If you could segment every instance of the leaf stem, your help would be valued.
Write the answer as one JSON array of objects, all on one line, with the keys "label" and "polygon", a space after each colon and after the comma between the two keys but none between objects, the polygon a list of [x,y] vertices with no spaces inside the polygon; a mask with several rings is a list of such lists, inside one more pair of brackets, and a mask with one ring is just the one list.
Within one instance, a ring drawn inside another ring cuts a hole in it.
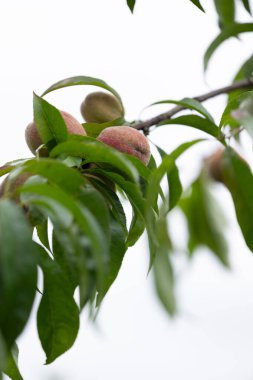
[{"label": "leaf stem", "polygon": [[[157,125],[161,122],[172,118],[176,114],[186,109],[186,107],[182,106],[175,106],[167,112],[160,114],[150,119],[143,121],[139,121],[131,125],[134,129],[143,130],[144,134],[148,134],[151,127]],[[215,97],[222,94],[227,94],[232,92],[236,90],[244,89],[253,88],[253,77],[239,81],[227,86],[214,90],[199,96],[194,97],[194,99],[200,101],[198,102],[203,102],[207,100]]]}]

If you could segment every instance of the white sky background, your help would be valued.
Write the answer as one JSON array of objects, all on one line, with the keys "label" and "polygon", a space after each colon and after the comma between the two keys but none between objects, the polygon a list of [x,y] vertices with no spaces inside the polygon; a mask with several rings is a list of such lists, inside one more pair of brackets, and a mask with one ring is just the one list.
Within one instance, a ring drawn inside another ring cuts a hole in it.
[{"label": "white sky background", "polygon": [[[218,32],[210,0],[202,1],[208,11],[205,16],[187,0],[138,0],[134,17],[130,13],[123,0],[0,0],[0,77],[1,121],[0,158],[2,163],[17,158],[31,156],[24,139],[24,129],[32,118],[32,90],[39,94],[54,82],[70,76],[83,74],[103,79],[117,90],[122,96],[129,119],[138,118],[141,110],[147,105],[158,100],[193,96],[229,83],[240,64],[252,53],[252,35],[241,37],[242,43],[235,39],[225,43],[213,58],[207,76],[203,75],[202,56],[206,47]],[[101,310],[97,328],[88,321],[86,313],[82,315],[79,336],[73,348],[50,366],[42,366],[45,358],[37,336],[34,315],[19,341],[20,351],[20,366],[26,380],[151,380],[155,379],[192,380],[253,380],[252,354],[253,350],[253,257],[244,244],[239,230],[236,226],[234,213],[230,197],[225,190],[217,186],[216,192],[228,214],[229,226],[226,231],[230,240],[232,272],[225,271],[208,252],[201,249],[191,264],[182,258],[177,259],[178,275],[178,286],[177,290],[180,312],[174,322],[169,319],[156,299],[152,286],[152,278],[146,279],[148,259],[145,237],[127,253],[120,275],[108,295]],[[150,138],[169,152],[180,143],[205,135],[186,127],[168,126],[151,133]],[[47,96],[47,100],[59,108],[68,111],[81,120],[79,106],[85,95],[94,89],[88,87],[76,87],[58,91]],[[208,142],[194,148],[179,161],[182,181],[186,184],[197,175],[201,157],[214,149],[216,144]],[[180,215],[174,213],[171,218],[171,225],[179,245],[186,234]],[[223,104],[223,98],[205,104],[219,119]],[[143,112],[143,117],[154,115],[165,108],[159,107]],[[247,20],[245,12],[241,10],[242,19]],[[245,140],[247,147],[251,151],[251,143]]]}]

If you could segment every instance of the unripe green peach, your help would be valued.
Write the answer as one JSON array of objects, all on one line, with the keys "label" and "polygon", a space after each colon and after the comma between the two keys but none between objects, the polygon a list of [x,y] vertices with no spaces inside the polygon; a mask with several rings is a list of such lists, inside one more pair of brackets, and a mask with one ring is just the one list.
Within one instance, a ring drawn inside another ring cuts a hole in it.
[{"label": "unripe green peach", "polygon": [[131,127],[127,126],[117,126],[113,127],[109,127],[103,130],[97,138],[100,141],[122,152],[136,157],[142,161],[146,165],[148,164],[150,157],[151,151],[150,153],[150,148],[149,143],[146,137],[142,133],[135,129]]},{"label": "unripe green peach", "polygon": [[97,123],[103,123],[112,121],[116,119],[124,117],[124,109],[122,105],[118,99],[114,95],[107,93],[98,91],[100,92],[94,92],[89,94],[84,100],[81,105],[81,113],[84,118],[86,122]]},{"label": "unripe green peach", "polygon": [[[29,148],[33,154],[35,154],[37,149],[43,144],[42,140],[36,127],[35,122],[31,122],[26,128],[25,132],[25,136],[26,142]],[[68,134],[86,135],[86,133],[83,127],[73,116],[68,113],[64,111],[60,111],[63,118],[65,122],[67,129]],[[44,147],[39,151],[39,155],[43,157],[48,156],[48,152],[46,148]]]}]

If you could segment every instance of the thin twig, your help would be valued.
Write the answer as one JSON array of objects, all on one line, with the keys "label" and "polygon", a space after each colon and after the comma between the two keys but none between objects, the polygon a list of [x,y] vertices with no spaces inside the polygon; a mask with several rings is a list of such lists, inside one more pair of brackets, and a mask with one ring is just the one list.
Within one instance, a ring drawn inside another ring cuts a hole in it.
[{"label": "thin twig", "polygon": [[[198,102],[203,102],[207,100],[215,97],[222,94],[227,94],[236,90],[244,89],[253,88],[253,77],[251,78],[245,79],[234,83],[228,86],[217,89],[204,94],[199,96],[194,97],[194,99],[200,101]],[[139,130],[143,130],[145,134],[148,133],[150,127],[157,125],[161,122],[172,118],[176,114],[186,109],[186,107],[177,105],[168,111],[145,121],[141,121],[131,125],[133,127]]]},{"label": "thin twig", "polygon": [[231,130],[229,134],[224,137],[227,139],[229,139],[236,136],[242,132],[243,130],[244,132],[244,127],[242,126]]}]

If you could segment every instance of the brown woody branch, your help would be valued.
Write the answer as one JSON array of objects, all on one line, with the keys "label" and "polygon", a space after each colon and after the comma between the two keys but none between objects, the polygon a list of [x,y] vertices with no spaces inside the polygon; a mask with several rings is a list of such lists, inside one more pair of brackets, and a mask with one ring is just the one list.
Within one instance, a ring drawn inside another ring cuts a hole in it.
[{"label": "brown woody branch", "polygon": [[[232,92],[236,90],[253,88],[253,77],[246,79],[234,83],[228,86],[217,89],[204,94],[199,96],[194,97],[194,99],[200,101],[198,102],[203,102],[207,100],[215,97],[222,94],[227,94]],[[172,118],[176,114],[186,109],[186,107],[182,106],[176,106],[166,112],[144,121],[137,122],[131,126],[137,129],[145,131],[144,133],[148,134],[150,127],[158,125],[161,122]]]}]

